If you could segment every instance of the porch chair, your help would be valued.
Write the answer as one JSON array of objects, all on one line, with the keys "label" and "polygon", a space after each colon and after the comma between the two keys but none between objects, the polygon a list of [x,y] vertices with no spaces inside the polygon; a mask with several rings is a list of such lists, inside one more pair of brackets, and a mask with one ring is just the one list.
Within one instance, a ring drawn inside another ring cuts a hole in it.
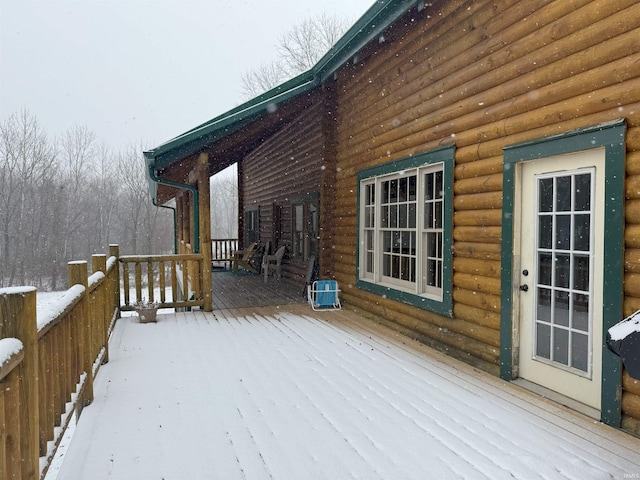
[{"label": "porch chair", "polygon": [[281,278],[281,262],[286,250],[286,246],[280,246],[274,255],[264,255],[262,261],[262,268],[264,275],[264,282],[266,283],[268,278],[269,272],[269,267],[274,265],[275,269],[275,275],[277,278]]},{"label": "porch chair", "polygon": [[337,280],[319,280],[314,282],[308,290],[308,301],[314,311],[325,310],[341,310],[341,305],[338,294],[339,290]]},{"label": "porch chair", "polygon": [[236,251],[233,256],[233,271],[237,272],[239,266],[254,273],[260,273],[254,264],[255,262],[254,257],[256,256],[256,252],[258,244],[255,242],[251,244],[246,249],[242,250]]}]

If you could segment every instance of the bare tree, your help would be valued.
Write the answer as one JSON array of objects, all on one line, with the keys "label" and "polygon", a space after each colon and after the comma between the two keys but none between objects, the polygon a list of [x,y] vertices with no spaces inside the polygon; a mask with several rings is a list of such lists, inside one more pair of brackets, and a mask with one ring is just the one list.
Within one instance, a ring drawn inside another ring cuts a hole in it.
[{"label": "bare tree", "polygon": [[212,237],[217,238],[237,238],[238,232],[237,224],[238,216],[238,197],[237,178],[234,171],[230,172],[226,172],[216,175],[211,178],[211,194],[210,199],[211,223]]},{"label": "bare tree", "polygon": [[0,125],[0,230],[2,238],[0,245],[0,286],[4,281],[11,285],[16,281],[24,285],[31,278],[31,267],[40,236],[37,230],[36,218],[38,194],[48,176],[55,171],[56,154],[36,118],[25,109],[11,116]]},{"label": "bare tree", "polygon": [[311,69],[319,60],[339,39],[349,27],[351,22],[346,19],[337,17],[323,13],[316,17],[305,19],[280,38],[277,48],[278,58],[270,63],[263,64],[242,74],[241,80],[243,97],[250,99],[280,84],[296,75]]}]

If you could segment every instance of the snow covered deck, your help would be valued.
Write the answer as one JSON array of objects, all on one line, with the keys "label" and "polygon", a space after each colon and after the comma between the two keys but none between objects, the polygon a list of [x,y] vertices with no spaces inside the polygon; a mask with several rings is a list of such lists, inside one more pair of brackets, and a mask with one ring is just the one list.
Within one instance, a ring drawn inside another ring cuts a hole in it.
[{"label": "snow covered deck", "polygon": [[637,478],[640,473],[640,441],[474,369],[373,324],[348,311],[312,313],[304,304],[287,306],[160,315],[157,324],[137,324],[132,316],[119,320],[111,340],[110,362],[102,367],[96,379],[94,404],[84,409],[57,480],[95,479],[225,479],[400,479],[564,479]]}]

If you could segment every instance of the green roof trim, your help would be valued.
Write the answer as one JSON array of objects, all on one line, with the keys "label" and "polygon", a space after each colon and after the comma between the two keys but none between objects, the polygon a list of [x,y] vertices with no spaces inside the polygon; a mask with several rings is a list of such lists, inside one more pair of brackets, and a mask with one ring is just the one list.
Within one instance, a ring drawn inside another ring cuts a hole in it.
[{"label": "green roof trim", "polygon": [[205,123],[198,126],[144,153],[148,166],[156,172],[176,161],[195,153],[207,145],[228,135],[268,113],[274,106],[309,92],[318,87],[340,67],[354,58],[360,49],[381,33],[390,25],[414,5],[424,6],[424,0],[378,0],[367,11],[319,61],[312,69]]}]

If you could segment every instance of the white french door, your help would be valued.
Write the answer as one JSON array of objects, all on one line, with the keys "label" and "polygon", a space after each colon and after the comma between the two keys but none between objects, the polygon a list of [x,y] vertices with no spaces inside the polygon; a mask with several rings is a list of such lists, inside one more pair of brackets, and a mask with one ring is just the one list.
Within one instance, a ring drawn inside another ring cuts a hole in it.
[{"label": "white french door", "polygon": [[520,167],[520,191],[521,205],[519,231],[520,269],[519,276],[513,277],[519,282],[519,376],[525,379],[596,409],[601,410],[603,252],[604,234],[604,149],[595,149],[570,154],[545,158],[522,163]]}]

